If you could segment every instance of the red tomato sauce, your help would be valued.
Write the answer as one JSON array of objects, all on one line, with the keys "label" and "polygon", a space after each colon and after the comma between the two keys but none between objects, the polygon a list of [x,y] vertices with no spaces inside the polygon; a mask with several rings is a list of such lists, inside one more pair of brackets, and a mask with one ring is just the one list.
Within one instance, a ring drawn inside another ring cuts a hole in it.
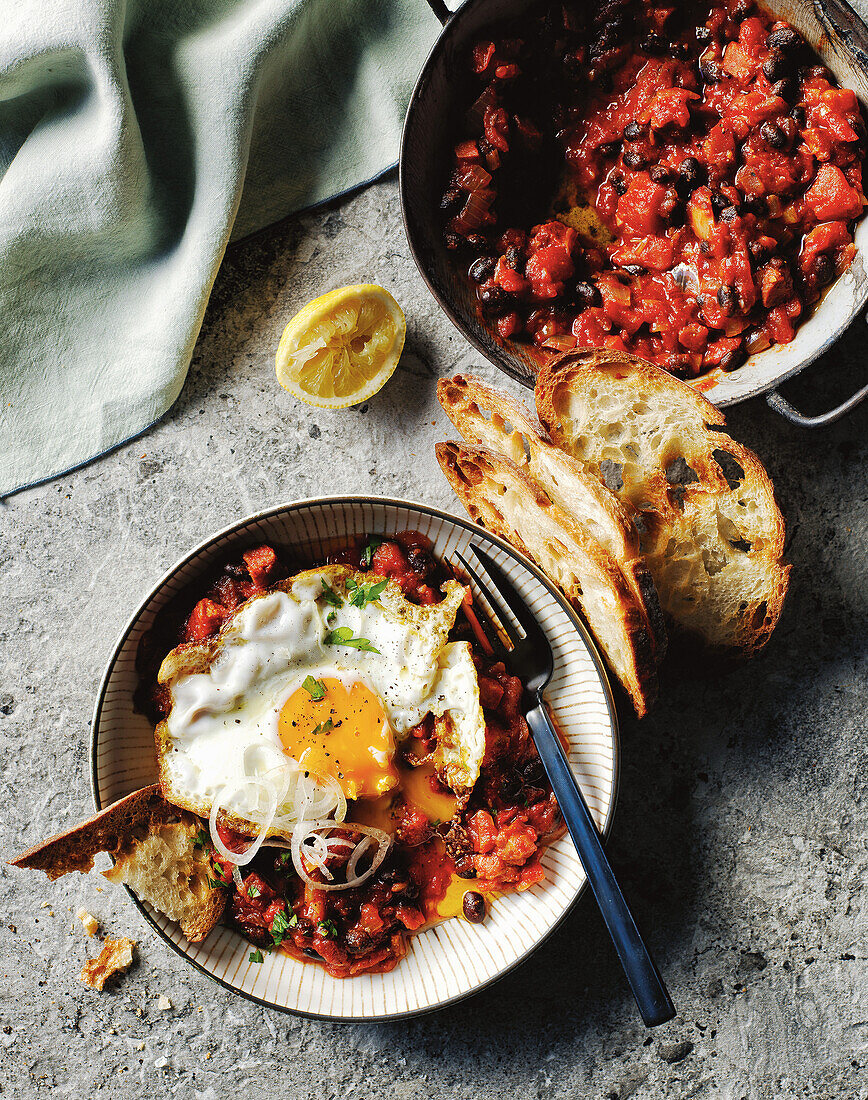
[{"label": "red tomato sauce", "polygon": [[504,339],[531,341],[544,359],[570,348],[599,346],[638,354],[682,377],[691,378],[717,368],[730,372],[771,344],[790,342],[825,288],[852,263],[854,223],[865,207],[862,177],[866,129],[855,93],[839,86],[797,32],[747,0],[725,0],[710,7],[686,2],[652,6],[633,0],[605,0],[600,4],[559,3],[475,46],[467,62],[469,107],[442,204],[446,246],[469,257],[469,279],[476,284],[479,307]]},{"label": "red tomato sauce", "polygon": [[[391,970],[407,952],[409,935],[440,917],[438,906],[454,879],[466,880],[467,890],[477,894],[477,913],[484,913],[483,894],[527,888],[545,877],[540,861],[543,847],[563,831],[563,822],[522,713],[524,685],[492,657],[485,631],[476,616],[461,613],[449,638],[471,642],[486,725],[486,750],[480,775],[470,795],[456,801],[452,820],[433,819],[431,808],[415,804],[409,784],[387,799],[394,840],[387,856],[373,876],[355,889],[320,891],[298,877],[288,852],[263,847],[248,866],[240,869],[241,885],[233,878],[233,864],[212,847],[205,822],[198,842],[209,850],[212,875],[230,891],[225,919],[261,951],[279,949],[302,961],[319,963],[335,978]],[[205,641],[217,635],[228,616],[244,600],[264,592],[290,573],[275,549],[262,545],[227,563],[204,592],[190,594],[186,609],[175,610],[155,638],[146,639],[140,654],[141,703],[156,723],[167,715],[172,701],[155,680],[162,656],[175,645]],[[389,537],[368,536],[328,554],[329,561],[394,579],[413,603],[439,603],[441,584],[452,575],[431,553],[432,544],[424,535],[408,531]],[[432,762],[437,743],[433,719],[429,714],[398,746],[396,764],[405,773],[417,768],[441,803],[450,792],[435,776]],[[243,851],[250,839],[218,823],[220,839],[230,851]],[[338,848],[325,860],[328,871],[339,876],[351,850]],[[361,837],[349,824],[332,834],[356,841]],[[311,879],[325,881],[319,869],[307,867]]]}]

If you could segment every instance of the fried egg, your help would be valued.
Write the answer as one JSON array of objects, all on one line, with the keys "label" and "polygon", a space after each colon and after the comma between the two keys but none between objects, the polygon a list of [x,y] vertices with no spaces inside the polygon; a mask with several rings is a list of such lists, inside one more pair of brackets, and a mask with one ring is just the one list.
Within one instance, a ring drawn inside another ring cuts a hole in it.
[{"label": "fried egg", "polygon": [[[400,777],[394,761],[396,746],[428,714],[435,716],[438,739],[435,762],[439,776],[457,793],[474,786],[485,750],[485,725],[470,644],[447,640],[466,590],[455,581],[447,581],[441,603],[424,607],[409,602],[397,584],[333,564],[304,572],[238,607],[215,640],[177,647],[163,661],[158,680],[169,688],[172,708],[155,733],[163,793],[170,802],[207,818],[216,801],[229,822],[260,825],[267,816],[260,785],[248,781],[279,773],[287,763],[323,786],[338,786],[347,800],[375,798],[396,788]],[[281,790],[277,819],[292,815],[293,788]]]}]

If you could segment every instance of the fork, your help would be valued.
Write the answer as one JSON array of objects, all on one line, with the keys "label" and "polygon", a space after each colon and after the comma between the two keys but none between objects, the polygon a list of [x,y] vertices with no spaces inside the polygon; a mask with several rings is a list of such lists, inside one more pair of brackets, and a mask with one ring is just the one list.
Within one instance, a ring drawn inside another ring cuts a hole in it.
[{"label": "fork", "polygon": [[[498,639],[495,645],[496,655],[524,682],[537,701],[525,717],[562,814],[615,947],[643,1020],[647,1027],[657,1026],[673,1018],[675,1009],[661,977],[642,939],[606,856],[594,821],[542,699],[542,694],[553,674],[554,660],[550,643],[525,602],[501,567],[482,548],[472,545],[471,549],[494,584],[494,592],[459,552],[455,554],[498,615],[502,628],[512,647],[509,651]],[[520,634],[503,611],[503,603],[510,610],[524,633]]]}]

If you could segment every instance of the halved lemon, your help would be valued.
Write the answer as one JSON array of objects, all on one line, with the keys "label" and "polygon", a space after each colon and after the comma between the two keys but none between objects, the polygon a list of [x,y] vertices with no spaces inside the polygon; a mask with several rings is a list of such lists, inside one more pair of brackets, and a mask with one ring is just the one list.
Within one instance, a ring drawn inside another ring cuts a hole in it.
[{"label": "halved lemon", "polygon": [[365,401],[376,394],[393,373],[401,355],[406,333],[406,319],[395,299],[381,285],[361,284],[333,290],[310,302],[287,324],[276,354],[276,374],[281,385],[299,399],[317,407],[339,409]]}]

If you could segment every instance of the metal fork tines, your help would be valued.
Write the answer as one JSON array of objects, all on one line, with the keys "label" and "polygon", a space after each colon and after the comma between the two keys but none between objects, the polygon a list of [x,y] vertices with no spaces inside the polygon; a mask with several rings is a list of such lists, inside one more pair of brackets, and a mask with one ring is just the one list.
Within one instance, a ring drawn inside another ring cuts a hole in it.
[{"label": "metal fork tines", "polygon": [[[510,651],[504,646],[499,656],[504,660],[508,659],[512,672],[523,680],[532,691],[542,690],[552,676],[554,661],[552,650],[545,634],[525,602],[514,588],[506,573],[489,554],[474,545],[471,549],[497,587],[497,596],[460,552],[456,556],[485,598],[497,617],[496,622],[511,645]],[[512,614],[518,629],[503,609],[504,603]]]},{"label": "metal fork tines", "polygon": [[536,701],[524,715],[566,824],[646,1025],[655,1026],[673,1018],[675,1010],[661,977],[641,937],[606,856],[594,821],[547,708],[542,701],[542,693],[552,677],[555,659],[547,636],[506,571],[484,550],[474,544],[470,548],[483,567],[492,584],[487,583],[459,552],[455,554],[492,609],[512,649],[500,644],[501,651],[496,654],[525,684]]}]

